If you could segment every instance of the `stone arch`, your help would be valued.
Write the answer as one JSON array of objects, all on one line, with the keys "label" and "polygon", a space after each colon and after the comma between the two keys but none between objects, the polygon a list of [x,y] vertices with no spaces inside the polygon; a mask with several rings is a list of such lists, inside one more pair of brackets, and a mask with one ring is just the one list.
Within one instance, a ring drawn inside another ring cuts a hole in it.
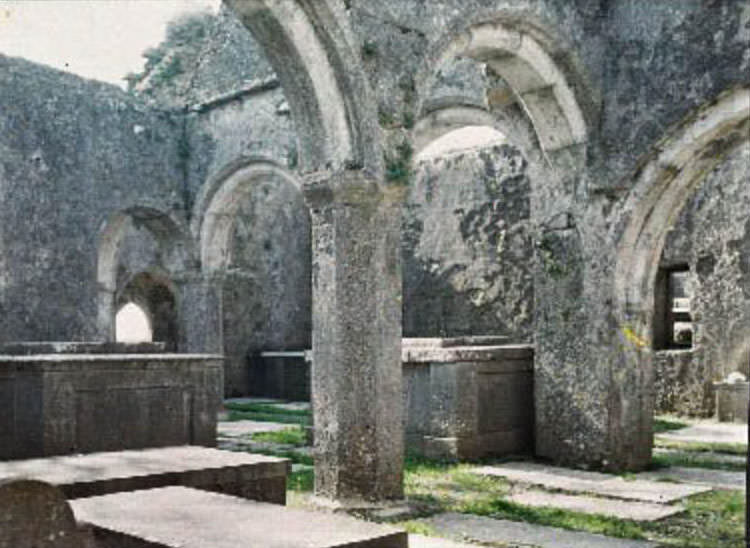
[{"label": "stone arch", "polygon": [[192,229],[200,243],[200,253],[202,267],[205,273],[218,272],[226,268],[230,258],[229,249],[231,236],[235,215],[241,201],[238,197],[245,193],[250,193],[257,182],[267,178],[278,178],[291,184],[301,191],[301,182],[286,170],[274,162],[266,159],[256,158],[246,158],[230,165],[209,181],[199,195],[194,212],[194,223]]},{"label": "stone arch", "polygon": [[561,46],[561,41],[541,26],[537,26],[521,20],[517,15],[499,14],[481,21],[465,24],[459,29],[437,39],[433,44],[418,74],[416,83],[418,98],[417,111],[421,118],[429,113],[426,100],[435,77],[436,68],[453,58],[465,57],[484,62],[508,84],[531,121],[542,149],[547,153],[586,143],[592,122],[586,114],[594,109],[584,109],[581,105],[590,106],[593,102],[585,92],[584,79],[571,69],[576,65],[569,50]]},{"label": "stone arch", "polygon": [[118,288],[118,267],[122,242],[131,223],[146,227],[159,244],[162,266],[171,276],[180,275],[194,270],[196,265],[193,249],[193,245],[188,233],[179,222],[173,219],[166,213],[150,207],[136,206],[113,213],[105,223],[99,237],[97,260],[98,313],[97,326],[100,338],[104,340],[114,340],[115,317]]},{"label": "stone arch", "polygon": [[478,107],[458,105],[444,108],[428,113],[416,123],[412,133],[412,142],[415,158],[419,157],[424,149],[437,140],[457,130],[467,127],[487,127],[495,129],[496,119],[492,114]]},{"label": "stone arch", "polygon": [[128,281],[116,291],[116,308],[119,312],[121,307],[131,302],[137,305],[147,316],[151,330],[153,341],[165,343],[167,350],[176,351],[179,338],[178,334],[177,301],[178,293],[175,285],[167,273],[158,268],[133,274]]},{"label": "stone arch", "polygon": [[624,203],[624,218],[615,225],[623,231],[614,237],[617,242],[614,281],[614,317],[622,348],[618,363],[613,363],[609,425],[612,455],[627,455],[625,466],[636,468],[648,463],[652,438],[653,392],[654,388],[652,342],[653,316],[656,275],[667,231],[674,223],[693,192],[710,170],[721,162],[734,147],[750,139],[750,88],[740,88],[727,92],[686,119],[672,131],[638,167],[628,186],[632,188]]},{"label": "stone arch", "polygon": [[377,123],[369,86],[349,37],[344,6],[340,0],[225,0],[263,48],[280,81],[290,106],[300,142],[300,162],[302,171],[364,167],[380,171],[382,162],[379,138],[380,132]]}]

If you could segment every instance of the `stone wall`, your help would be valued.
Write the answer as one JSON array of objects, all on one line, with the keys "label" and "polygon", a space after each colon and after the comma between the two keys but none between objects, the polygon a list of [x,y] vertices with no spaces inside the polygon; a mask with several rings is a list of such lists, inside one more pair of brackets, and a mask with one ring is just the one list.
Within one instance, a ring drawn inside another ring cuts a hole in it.
[{"label": "stone wall", "polygon": [[691,295],[691,313],[694,328],[693,345],[689,360],[684,357],[678,360],[666,357],[658,359],[661,366],[658,377],[657,410],[708,416],[713,414],[714,406],[712,383],[722,380],[731,372],[739,371],[746,375],[750,374],[748,359],[750,348],[750,269],[747,264],[750,253],[750,189],[746,186],[750,176],[750,144],[746,143],[737,149],[709,175],[691,198],[669,234],[662,256],[662,265],[686,264],[689,268],[688,285]]},{"label": "stone wall", "polygon": [[0,115],[0,340],[80,340],[97,338],[97,256],[102,232],[113,213],[133,207],[147,207],[169,214],[183,215],[186,205],[183,199],[183,178],[179,168],[178,146],[181,124],[174,116],[154,111],[117,88],[56,71],[21,60],[0,56],[0,87],[4,99]]},{"label": "stone wall", "polygon": [[[337,2],[336,13],[345,8],[351,27],[343,33],[352,42],[371,85],[383,137],[384,180],[393,187],[409,185],[405,237],[406,332],[504,332],[535,343],[537,453],[566,463],[615,468],[644,466],[649,460],[654,385],[650,333],[653,303],[646,302],[652,280],[618,279],[626,271],[630,230],[644,218],[663,221],[649,241],[658,260],[662,235],[694,188],[687,183],[667,196],[653,216],[641,217],[641,206],[688,174],[700,180],[738,139],[748,141],[740,124],[699,141],[677,137],[699,132],[711,107],[750,83],[750,8],[738,0],[666,2],[535,0],[386,1],[375,10],[366,1]],[[6,97],[0,122],[0,339],[88,339],[97,336],[96,248],[103,226],[113,213],[136,207],[191,227],[186,246],[198,248],[206,190],[219,188],[233,170],[261,156],[296,178],[299,160],[295,137],[304,135],[305,150],[328,150],[308,143],[316,128],[295,127],[287,104],[306,105],[306,97],[284,95],[317,88],[286,76],[285,94],[245,29],[225,11],[224,23],[211,27],[205,47],[192,52],[196,73],[180,75],[169,100],[157,107],[111,88],[13,59],[0,58],[0,86]],[[697,195],[693,213],[716,234],[697,235],[689,265],[696,282],[696,354],[707,371],[745,351],[744,274],[745,221],[739,209],[722,211],[710,203],[746,204],[739,183],[744,152],[734,152],[714,176],[725,182]],[[424,128],[453,106],[445,126],[485,125],[505,133],[509,148],[526,160],[522,171],[491,157],[495,177],[482,173],[481,158],[445,159],[418,166],[413,155]],[[233,245],[245,273],[275,261],[281,266],[304,237],[302,224],[281,224],[296,233],[291,247],[273,246],[260,262],[253,262],[259,240],[253,237],[255,198],[243,201]],[[195,311],[191,334],[200,333],[204,316],[221,311],[222,272],[204,273],[193,289],[177,291],[180,311]],[[451,230],[425,231],[449,203],[468,207],[450,217]],[[618,283],[643,285],[645,301],[625,298]],[[330,119],[370,97],[342,88],[350,103],[334,111]],[[154,266],[158,252],[126,253],[134,262]],[[445,181],[456,178],[478,192],[467,199]],[[236,284],[243,295],[265,294],[267,288]],[[333,63],[353,62],[346,52],[327,51]],[[378,142],[379,132],[366,124],[367,143]],[[439,202],[427,200],[427,188],[438,189]],[[270,279],[285,273],[282,266],[266,270]],[[246,337],[242,332],[233,351],[239,357]],[[498,273],[498,256],[513,273]],[[206,338],[222,340],[220,328]],[[661,159],[673,147],[683,152]],[[423,304],[410,308],[421,291]],[[226,315],[215,323],[237,323]],[[272,227],[271,216],[256,226]],[[451,296],[443,313],[445,288]],[[345,73],[358,74],[358,62]],[[501,238],[501,219],[509,232]],[[331,155],[338,167],[343,155]]]},{"label": "stone wall", "polygon": [[515,341],[530,341],[533,308],[532,251],[529,204],[530,191],[526,160],[517,148],[507,144],[495,144],[482,149],[466,150],[421,160],[415,171],[405,206],[402,235],[404,311],[403,332],[406,337],[427,337],[471,335],[509,335]]}]

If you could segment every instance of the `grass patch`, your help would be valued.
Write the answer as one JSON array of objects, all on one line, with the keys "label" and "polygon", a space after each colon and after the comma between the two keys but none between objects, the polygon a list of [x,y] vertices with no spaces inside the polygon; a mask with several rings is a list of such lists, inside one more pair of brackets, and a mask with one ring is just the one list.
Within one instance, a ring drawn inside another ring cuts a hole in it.
[{"label": "grass patch", "polygon": [[411,534],[417,534],[427,536],[438,536],[437,533],[433,527],[426,523],[413,520],[409,520],[396,523],[394,525],[398,527],[402,528]]},{"label": "grass patch", "polygon": [[224,405],[227,410],[242,412],[251,412],[265,414],[272,414],[293,416],[302,417],[311,417],[311,411],[307,409],[291,409],[280,407],[271,403],[258,403],[260,402],[244,403],[228,402]]},{"label": "grass patch", "polygon": [[314,470],[310,469],[290,473],[287,479],[287,490],[298,492],[311,492],[314,487]]},{"label": "grass patch", "polygon": [[653,446],[668,449],[674,449],[686,452],[706,453],[708,452],[729,454],[746,456],[748,449],[747,445],[742,443],[718,443],[696,442],[687,442],[671,440],[655,439]]},{"label": "grass patch", "polygon": [[253,434],[251,439],[254,441],[287,445],[291,445],[297,447],[302,447],[306,445],[306,436],[304,431],[300,428],[290,428],[285,430],[270,432],[261,432]]},{"label": "grass patch", "polygon": [[654,433],[659,433],[672,431],[677,430],[688,427],[690,424],[675,420],[662,417],[660,418],[654,418],[653,427]]},{"label": "grass patch", "polygon": [[260,422],[274,422],[287,424],[308,425],[309,423],[309,417],[284,414],[276,414],[259,412],[243,411],[229,410],[226,421],[252,420]]},{"label": "grass patch", "polygon": [[657,522],[642,525],[649,538],[666,546],[677,546],[687,548],[733,548],[744,546],[744,516],[745,508],[743,491],[712,491],[712,492],[696,495],[687,499],[686,512]]},{"label": "grass patch", "polygon": [[417,502],[423,506],[425,515],[443,512],[456,512],[531,523],[624,538],[653,540],[665,546],[684,546],[690,548],[729,548],[743,545],[744,533],[744,494],[740,491],[714,491],[688,498],[685,502],[686,512],[652,523],[642,523],[600,515],[593,515],[552,508],[534,508],[507,501],[506,496],[510,490],[510,484],[502,478],[488,478],[471,473],[470,466],[465,464],[409,458],[405,468],[405,492],[410,502]]}]

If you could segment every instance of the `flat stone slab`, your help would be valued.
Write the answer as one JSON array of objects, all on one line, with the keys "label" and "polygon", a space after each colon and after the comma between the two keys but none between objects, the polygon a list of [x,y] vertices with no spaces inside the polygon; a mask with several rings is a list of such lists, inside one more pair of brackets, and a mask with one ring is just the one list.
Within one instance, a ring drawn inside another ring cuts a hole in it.
[{"label": "flat stone slab", "polygon": [[42,481],[57,486],[69,499],[171,485],[183,485],[218,491],[269,502],[285,503],[285,484],[290,462],[286,459],[194,446],[174,447],[134,450],[0,462],[0,479],[20,477]]},{"label": "flat stone slab", "polygon": [[637,475],[639,479],[653,480],[657,481],[661,479],[684,482],[709,486],[715,489],[730,489],[745,490],[745,472],[717,470],[700,468],[671,467],[666,469],[644,472]]},{"label": "flat stone slab", "polygon": [[672,441],[696,443],[730,443],[747,444],[748,438],[747,424],[708,422],[698,422],[688,427],[667,432],[660,433],[655,435],[656,440]]},{"label": "flat stone slab", "polygon": [[355,546],[359,548],[408,548],[407,534],[403,531],[337,514],[321,513],[258,502],[182,487],[167,487],[151,490],[122,493],[72,501],[71,505],[77,520],[92,525],[98,537],[106,539],[109,531],[131,540],[133,548],[140,546],[136,539],[149,539],[143,542],[143,548],[236,548],[240,546],[261,546],[265,548],[330,548]]},{"label": "flat stone slab", "polygon": [[409,534],[409,548],[476,548],[480,545],[474,544],[470,544],[455,542],[444,538],[432,537],[414,534]]},{"label": "flat stone slab", "polygon": [[702,485],[669,483],[647,480],[631,480],[616,476],[595,472],[575,470],[526,462],[521,462],[476,468],[473,472],[481,475],[503,477],[510,481],[540,486],[550,489],[556,489],[573,492],[590,493],[602,496],[655,503],[669,503],[697,493],[709,491],[710,487]]},{"label": "flat stone slab", "polygon": [[623,519],[638,521],[656,521],[681,512],[686,509],[682,506],[613,499],[600,498],[583,495],[570,495],[531,490],[511,494],[506,499],[515,503],[533,507],[550,507],[590,514],[603,515]]},{"label": "flat stone slab", "polygon": [[219,422],[217,426],[217,433],[219,436],[232,437],[249,436],[256,433],[265,432],[274,432],[298,428],[298,427],[292,424],[284,423],[266,422],[247,420],[240,420],[238,421],[231,421]]},{"label": "flat stone slab", "polygon": [[458,539],[483,543],[496,543],[502,545],[526,545],[544,548],[651,548],[657,545],[646,541],[613,538],[601,535],[506,520],[502,520],[456,513],[447,513],[420,520],[442,534]]},{"label": "flat stone slab", "polygon": [[696,458],[696,457],[718,462],[730,463],[744,465],[747,459],[745,456],[731,454],[711,452],[702,452],[688,451],[656,447],[652,450],[654,455],[674,456],[691,457]]}]

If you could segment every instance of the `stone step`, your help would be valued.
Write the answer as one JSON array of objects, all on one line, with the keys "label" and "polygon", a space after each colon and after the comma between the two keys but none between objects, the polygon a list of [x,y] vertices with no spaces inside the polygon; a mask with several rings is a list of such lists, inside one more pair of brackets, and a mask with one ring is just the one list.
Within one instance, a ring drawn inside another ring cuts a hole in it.
[{"label": "stone step", "polygon": [[59,487],[68,499],[87,497],[173,485],[181,485],[229,494],[249,499],[280,504],[284,504],[286,499],[286,479],[290,466],[288,460],[272,457],[220,450],[196,446],[172,447],[134,450],[0,462],[0,479],[20,477],[42,481]]},{"label": "stone step", "polygon": [[583,495],[570,495],[533,490],[528,490],[508,495],[507,500],[524,506],[555,508],[595,515],[601,515],[629,520],[652,522],[683,512],[685,508],[679,505],[671,505],[595,497]]},{"label": "stone step", "polygon": [[103,545],[127,546],[133,548],[235,548],[239,546],[261,546],[265,548],[342,548],[347,547],[368,548],[408,548],[408,540],[406,532],[389,527],[362,521],[343,515],[295,509],[182,487],[167,487],[156,489],[115,494],[70,501],[77,521],[92,528],[95,538]]},{"label": "stone step", "polygon": [[481,475],[503,477],[510,481],[539,486],[550,489],[582,493],[589,493],[601,496],[630,500],[659,503],[669,503],[691,495],[708,491],[710,487],[703,485],[670,483],[657,481],[633,479],[595,472],[575,470],[526,462],[518,462],[477,468],[473,472]]},{"label": "stone step", "polygon": [[484,546],[518,546],[544,548],[655,548],[655,544],[640,540],[620,539],[592,533],[573,531],[547,526],[455,513],[446,513],[419,520],[440,534],[465,542],[480,543]]}]

